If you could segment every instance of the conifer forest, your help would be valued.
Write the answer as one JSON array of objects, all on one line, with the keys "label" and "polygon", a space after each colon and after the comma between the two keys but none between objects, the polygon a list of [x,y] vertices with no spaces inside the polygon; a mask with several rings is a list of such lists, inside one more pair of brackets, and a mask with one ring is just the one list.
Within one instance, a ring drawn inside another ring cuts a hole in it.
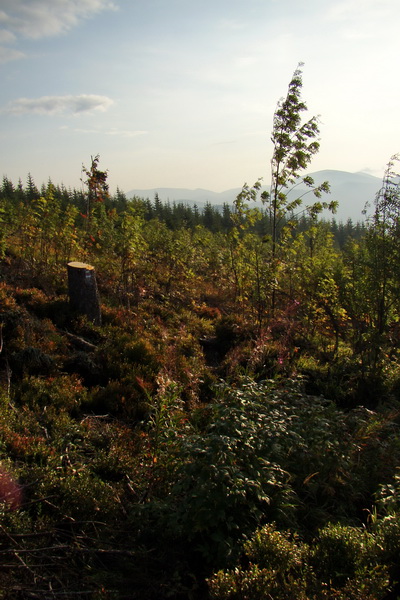
[{"label": "conifer forest", "polygon": [[[268,192],[261,192],[261,182],[246,185],[230,205],[200,209],[180,203],[163,203],[157,198],[127,198],[123,191],[109,193],[108,172],[97,154],[82,171],[82,188],[70,190],[50,180],[38,188],[32,176],[15,183],[4,175],[0,188],[0,592],[1,600],[395,600],[400,597],[400,195],[396,156],[390,159],[377,196],[364,199],[373,205],[373,215],[360,223],[335,221],[336,202],[329,202],[329,181],[317,186],[306,172],[319,148],[319,123],[316,117],[306,120],[300,64],[274,114],[272,130],[271,184]],[[73,306],[68,287],[67,265],[75,261],[94,267],[101,315],[97,320]],[[310,192],[299,199],[291,192],[301,180]]]}]

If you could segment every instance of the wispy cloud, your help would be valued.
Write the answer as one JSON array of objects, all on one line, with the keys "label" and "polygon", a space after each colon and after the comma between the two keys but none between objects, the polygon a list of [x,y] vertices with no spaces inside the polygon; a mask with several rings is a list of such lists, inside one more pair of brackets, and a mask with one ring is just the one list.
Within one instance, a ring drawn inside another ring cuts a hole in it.
[{"label": "wispy cloud", "polygon": [[8,104],[2,111],[14,115],[32,114],[51,115],[66,113],[79,114],[94,111],[105,111],[113,104],[113,100],[105,96],[82,94],[84,95],[48,96],[44,96],[36,99],[20,98]]},{"label": "wispy cloud", "polygon": [[21,58],[23,54],[9,47],[10,44],[17,43],[20,38],[36,39],[63,34],[75,26],[83,19],[88,18],[106,9],[117,9],[116,4],[111,0],[28,0],[2,0],[2,5],[0,13],[0,60],[3,56],[3,62]]},{"label": "wispy cloud", "polygon": [[122,130],[112,129],[106,132],[105,131],[106,135],[123,137],[130,138],[148,134],[148,131],[142,130]]},{"label": "wispy cloud", "polygon": [[3,46],[0,46],[0,63],[4,63],[19,59],[24,58],[24,53],[12,48],[7,47]]},{"label": "wispy cloud", "polygon": [[[5,29],[0,29],[0,43],[3,44],[9,44],[14,42],[16,38],[15,34]],[[0,14],[0,19],[1,17],[1,12]]]},{"label": "wispy cloud", "polygon": [[376,0],[338,0],[337,2],[333,2],[324,13],[324,20],[329,26],[329,30],[334,31],[337,39],[341,38],[348,42],[352,42],[359,43],[359,49],[363,42],[374,44],[379,40],[383,31],[387,41],[391,38],[397,40],[398,19],[393,18],[393,0],[381,0],[377,3]]},{"label": "wispy cloud", "polygon": [[218,25],[220,29],[227,31],[236,32],[241,30],[245,28],[245,23],[236,19],[223,18],[225,19],[221,19]]},{"label": "wispy cloud", "polygon": [[351,19],[366,18],[364,17],[373,18],[386,17],[390,12],[393,6],[392,0],[382,0],[378,3],[374,0],[339,0],[339,1],[332,3],[326,12],[327,19],[339,21]]},{"label": "wispy cloud", "polygon": [[[149,132],[145,130],[122,130],[113,128],[108,130],[92,129],[86,129],[76,128],[72,131],[83,134],[97,134],[113,136],[118,137],[131,138],[143,135],[147,135]],[[67,127],[62,127],[62,129],[67,129]]]}]

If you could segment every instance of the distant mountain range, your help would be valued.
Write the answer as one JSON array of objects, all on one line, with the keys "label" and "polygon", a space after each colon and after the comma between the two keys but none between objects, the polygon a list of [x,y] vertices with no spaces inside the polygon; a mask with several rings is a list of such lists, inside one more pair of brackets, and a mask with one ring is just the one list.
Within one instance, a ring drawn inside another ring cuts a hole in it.
[{"label": "distant mountain range", "polygon": [[[323,200],[329,201],[336,200],[340,204],[334,218],[339,221],[346,221],[351,218],[354,222],[366,219],[362,212],[368,202],[371,207],[366,214],[371,214],[375,197],[382,184],[381,179],[362,172],[353,173],[335,170],[324,170],[309,174],[314,178],[316,186],[327,180],[331,186],[331,193],[323,195]],[[217,193],[206,189],[162,188],[155,188],[151,189],[133,189],[126,194],[128,198],[137,197],[153,200],[156,193],[162,202],[182,202],[191,206],[196,205],[201,210],[207,202],[215,206],[221,206],[225,203],[231,205],[242,188],[236,188]],[[308,189],[304,186],[298,186],[295,192],[290,193],[290,197],[300,196]],[[303,205],[312,204],[314,197],[310,192],[303,200]],[[324,213],[325,218],[332,218],[331,213]],[[266,190],[269,186],[263,186],[262,190]]]}]

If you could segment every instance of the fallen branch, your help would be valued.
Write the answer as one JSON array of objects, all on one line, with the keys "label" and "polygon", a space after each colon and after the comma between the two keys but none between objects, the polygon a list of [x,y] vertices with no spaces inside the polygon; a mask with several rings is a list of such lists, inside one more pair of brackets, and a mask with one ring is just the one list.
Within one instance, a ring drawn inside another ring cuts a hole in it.
[{"label": "fallen branch", "polygon": [[83,338],[70,333],[65,331],[63,331],[59,333],[61,333],[66,336],[69,341],[77,348],[81,350],[83,350],[87,352],[92,352],[96,350],[97,346],[88,341]]}]

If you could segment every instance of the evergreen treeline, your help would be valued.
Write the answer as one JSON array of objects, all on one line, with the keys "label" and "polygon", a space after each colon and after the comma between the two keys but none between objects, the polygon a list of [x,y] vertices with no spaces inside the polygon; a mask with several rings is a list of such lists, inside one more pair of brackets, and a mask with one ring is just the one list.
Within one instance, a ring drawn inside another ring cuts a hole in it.
[{"label": "evergreen treeline", "polygon": [[[121,190],[117,189],[115,195],[108,195],[105,201],[105,209],[114,210],[119,214],[126,210],[129,204],[140,211],[146,221],[157,219],[166,224],[169,229],[176,230],[184,227],[192,230],[199,224],[214,233],[227,233],[233,229],[232,215],[235,210],[232,197],[232,206],[227,204],[214,206],[210,203],[206,203],[204,207],[199,208],[195,205],[191,206],[182,202],[161,202],[156,193],[154,200],[139,198],[128,199]],[[7,177],[3,177],[2,185],[0,189],[0,198],[14,206],[21,202],[26,203],[46,196],[47,186],[42,185],[39,191],[32,178],[29,174],[25,187],[20,180],[16,187]],[[348,239],[358,240],[366,233],[366,226],[364,222],[353,223],[351,219],[344,223],[338,222],[333,218],[326,223],[327,229],[333,234],[335,243],[342,249]],[[68,189],[60,185],[55,186],[49,181],[54,199],[65,210],[69,205],[78,209],[80,213],[85,211],[86,203],[84,190]],[[261,210],[262,218],[254,225],[254,232],[260,235],[264,235],[271,230],[270,218],[266,210]],[[304,215],[296,220],[296,232],[303,232],[309,229],[312,219]]]}]

